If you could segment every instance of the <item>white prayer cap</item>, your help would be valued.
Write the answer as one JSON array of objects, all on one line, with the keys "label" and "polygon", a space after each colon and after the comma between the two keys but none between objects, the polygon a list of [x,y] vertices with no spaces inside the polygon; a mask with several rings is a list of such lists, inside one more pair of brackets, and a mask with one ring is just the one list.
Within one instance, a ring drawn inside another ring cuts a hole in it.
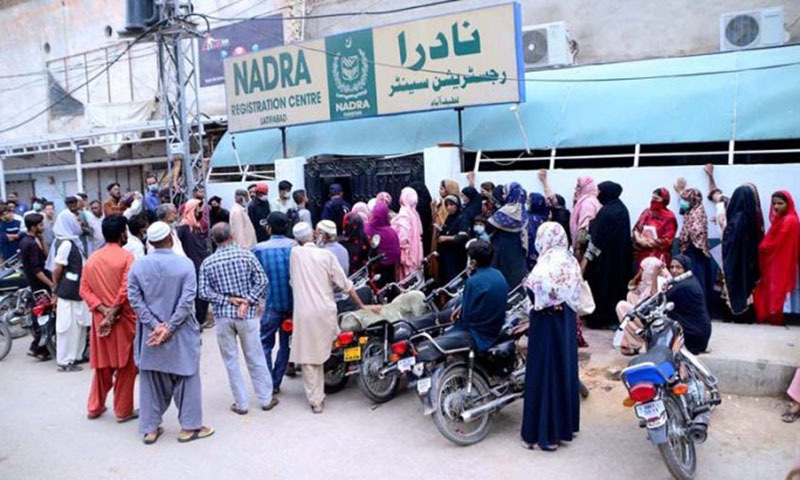
[{"label": "white prayer cap", "polygon": [[329,220],[321,220],[317,225],[317,230],[325,233],[329,235],[336,236],[337,234],[337,226],[333,221]]},{"label": "white prayer cap", "polygon": [[312,226],[305,222],[299,222],[293,227],[292,232],[296,240],[309,240],[313,235]]},{"label": "white prayer cap", "polygon": [[159,242],[163,240],[171,234],[171,229],[169,225],[164,222],[158,221],[150,225],[147,230],[147,238],[151,243],[155,242]]}]

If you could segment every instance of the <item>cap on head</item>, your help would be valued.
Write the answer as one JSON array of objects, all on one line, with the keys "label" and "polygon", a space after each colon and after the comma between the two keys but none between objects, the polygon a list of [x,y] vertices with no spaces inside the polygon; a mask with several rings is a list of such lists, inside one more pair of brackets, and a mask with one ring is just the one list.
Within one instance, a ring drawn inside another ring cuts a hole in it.
[{"label": "cap on head", "polygon": [[341,185],[337,183],[335,183],[329,186],[329,194],[331,195],[335,195],[343,193],[343,189]]},{"label": "cap on head", "polygon": [[333,221],[329,220],[321,220],[317,225],[317,230],[318,230],[332,236],[337,236],[337,226]]},{"label": "cap on head", "polygon": [[313,235],[311,225],[305,222],[299,222],[293,227],[292,232],[296,240],[301,241],[307,241],[311,239]]},{"label": "cap on head", "polygon": [[80,201],[80,198],[76,195],[69,195],[71,196],[67,196],[65,200],[65,203],[69,204],[70,203],[76,203]]},{"label": "cap on head", "polygon": [[256,185],[256,193],[259,195],[264,195],[268,194],[269,188],[267,184],[265,183],[260,183]]},{"label": "cap on head", "polygon": [[151,243],[155,243],[160,242],[170,235],[171,229],[169,225],[163,222],[159,221],[150,225],[147,230],[147,235],[148,239]]}]

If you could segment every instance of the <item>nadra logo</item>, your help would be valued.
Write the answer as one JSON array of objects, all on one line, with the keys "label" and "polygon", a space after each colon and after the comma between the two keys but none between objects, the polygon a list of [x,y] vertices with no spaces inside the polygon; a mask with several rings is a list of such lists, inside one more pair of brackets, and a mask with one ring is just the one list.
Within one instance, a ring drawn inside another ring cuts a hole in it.
[{"label": "nadra logo", "polygon": [[280,86],[281,88],[296,87],[302,83],[311,84],[312,82],[304,52],[303,50],[297,50],[296,57],[288,52],[282,52],[276,56],[270,55],[265,55],[259,58],[234,63],[233,67],[235,95],[248,94],[272,90]]},{"label": "nadra logo", "polygon": [[[332,65],[332,75],[337,92],[335,96],[348,100],[355,99],[368,94],[366,89],[369,78],[369,62],[367,54],[363,49],[359,48],[353,54],[345,55],[340,54],[335,56]],[[348,37],[345,41],[345,49],[349,51],[352,47],[352,38]]]}]

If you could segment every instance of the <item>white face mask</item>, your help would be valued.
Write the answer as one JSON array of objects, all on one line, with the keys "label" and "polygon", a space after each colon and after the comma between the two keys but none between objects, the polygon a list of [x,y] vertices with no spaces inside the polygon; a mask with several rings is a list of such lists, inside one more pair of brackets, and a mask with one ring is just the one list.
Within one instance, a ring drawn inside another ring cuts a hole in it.
[{"label": "white face mask", "polygon": [[485,231],[485,226],[483,225],[475,225],[473,228],[474,232],[478,234],[483,234]]},{"label": "white face mask", "polygon": [[268,201],[268,196],[266,195],[261,195],[263,196],[259,196],[258,199],[264,202]]}]

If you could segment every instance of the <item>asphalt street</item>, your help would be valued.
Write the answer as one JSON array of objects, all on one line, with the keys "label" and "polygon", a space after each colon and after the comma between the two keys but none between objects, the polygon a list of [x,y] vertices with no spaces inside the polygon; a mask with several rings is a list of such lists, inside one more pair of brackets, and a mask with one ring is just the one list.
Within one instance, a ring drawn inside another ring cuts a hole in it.
[{"label": "asphalt street", "polygon": [[[522,403],[513,404],[493,417],[490,435],[481,443],[468,447],[453,446],[438,433],[431,419],[424,416],[414,391],[405,391],[396,399],[379,407],[372,404],[359,392],[354,378],[346,390],[328,397],[324,414],[314,416],[306,404],[300,378],[285,380],[280,405],[270,413],[253,409],[243,417],[228,411],[232,400],[213,329],[204,333],[202,368],[204,421],[216,429],[214,437],[183,445],[175,441],[179,430],[174,406],[165,414],[165,435],[153,446],[143,446],[135,422],[117,424],[110,410],[98,420],[86,420],[86,402],[92,374],[89,368],[79,373],[57,373],[52,362],[40,363],[26,356],[27,339],[16,340],[9,356],[0,363],[0,439],[0,479],[137,479],[362,478],[368,476],[438,479],[443,478],[563,479],[586,478],[670,478],[657,449],[648,443],[631,410],[623,407],[624,386],[606,378],[603,367],[588,362],[582,376],[593,392],[582,404],[580,433],[575,441],[553,453],[523,450],[519,440]],[[783,402],[770,398],[726,397],[714,416],[708,442],[698,448],[698,479],[782,479],[796,458],[800,425],[786,425],[779,420]]]}]

